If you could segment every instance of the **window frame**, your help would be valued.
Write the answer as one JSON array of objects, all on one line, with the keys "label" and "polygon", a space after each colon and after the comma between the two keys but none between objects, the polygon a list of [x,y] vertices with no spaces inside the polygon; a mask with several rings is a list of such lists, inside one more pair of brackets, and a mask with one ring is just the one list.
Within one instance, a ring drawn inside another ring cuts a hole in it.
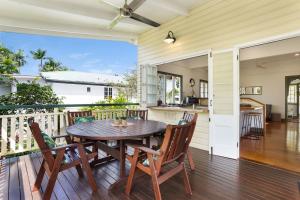
[{"label": "window frame", "polygon": [[113,91],[112,93],[113,88],[108,86],[106,87],[104,87],[104,99],[112,98],[113,94],[112,96]]},{"label": "window frame", "polygon": [[91,87],[87,87],[87,93],[91,93]]},{"label": "window frame", "polygon": [[[298,90],[297,92],[298,88],[298,84],[290,84],[288,87],[287,102],[289,104],[297,104],[298,100]],[[290,95],[290,92],[292,92],[291,90],[292,86],[294,88],[293,95]]]},{"label": "window frame", "polygon": [[[209,96],[208,91],[209,86],[208,85],[208,81],[203,79],[200,79],[199,82],[199,98],[208,98],[208,94]],[[201,83],[207,84],[206,85],[206,87],[204,86],[204,92],[201,91],[202,87],[201,88]],[[204,95],[205,96],[202,96],[202,92]],[[206,88],[206,91],[205,89]]]},{"label": "window frame", "polygon": [[[166,76],[168,75],[176,78],[177,77],[181,78],[180,79],[180,103],[183,99],[183,75],[171,73],[161,71],[157,71],[157,76],[158,78],[159,74]],[[166,78],[164,78],[164,86],[165,84],[164,89],[165,89],[164,92],[165,93],[164,98],[162,101],[166,104]],[[174,97],[172,105],[173,103],[174,105],[175,99]]]}]

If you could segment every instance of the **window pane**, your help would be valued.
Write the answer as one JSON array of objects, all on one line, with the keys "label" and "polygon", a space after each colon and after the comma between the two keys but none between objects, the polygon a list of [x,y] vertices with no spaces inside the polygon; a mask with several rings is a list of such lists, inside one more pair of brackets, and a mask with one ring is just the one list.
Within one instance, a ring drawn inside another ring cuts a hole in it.
[{"label": "window pane", "polygon": [[166,102],[167,104],[172,103],[173,103],[173,81],[172,76],[168,75],[166,77],[166,94],[165,92],[166,98]]}]

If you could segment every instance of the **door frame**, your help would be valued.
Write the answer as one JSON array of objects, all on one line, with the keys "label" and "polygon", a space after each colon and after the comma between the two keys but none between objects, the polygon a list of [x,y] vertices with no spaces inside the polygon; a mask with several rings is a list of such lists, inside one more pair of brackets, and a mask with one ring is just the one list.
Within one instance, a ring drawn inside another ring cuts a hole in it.
[{"label": "door frame", "polygon": [[208,94],[209,106],[208,104],[209,112],[209,132],[208,147],[209,154],[213,153],[211,151],[212,142],[211,135],[213,127],[213,122],[212,118],[213,110],[213,105],[212,101],[213,97],[213,72],[212,68],[213,64],[212,57],[212,49],[205,49],[207,50],[198,51],[187,54],[180,56],[176,56],[169,58],[162,59],[151,62],[149,63],[152,65],[156,65],[156,66],[169,63],[192,58],[202,56],[208,56],[208,90],[209,96]]},{"label": "door frame", "polygon": [[[285,76],[285,117],[286,121],[288,118],[288,104],[287,99],[289,91],[289,87],[291,80],[296,79],[300,79],[300,75],[292,75],[290,76]],[[297,96],[297,115],[298,119],[300,117],[299,114],[300,114],[299,111],[299,104],[300,98],[299,91],[300,85],[299,83],[295,85],[297,85],[297,92],[296,90]]]},{"label": "door frame", "polygon": [[[254,40],[249,42],[238,44],[234,46],[234,51],[237,57],[236,61],[234,61],[234,66],[233,66],[235,71],[234,76],[234,82],[236,82],[236,87],[234,87],[234,101],[237,105],[233,106],[236,108],[238,107],[238,112],[237,116],[239,116],[240,110],[240,97],[239,93],[240,83],[240,73],[239,75],[240,68],[240,64],[239,53],[241,49],[267,44],[293,38],[298,37],[300,36],[300,30],[296,30],[298,31],[290,32],[286,33],[263,38],[262,39]],[[236,127],[239,129],[236,129],[239,137],[239,130],[240,126],[239,121],[239,117],[235,119]],[[240,152],[240,145],[238,145],[238,152]]]}]

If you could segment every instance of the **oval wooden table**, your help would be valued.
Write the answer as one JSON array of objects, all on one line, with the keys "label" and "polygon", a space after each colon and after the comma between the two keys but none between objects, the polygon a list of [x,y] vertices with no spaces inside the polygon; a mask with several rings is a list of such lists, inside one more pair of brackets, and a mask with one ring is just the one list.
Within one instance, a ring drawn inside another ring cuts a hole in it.
[{"label": "oval wooden table", "polygon": [[[110,156],[100,159],[96,159],[93,161],[93,165],[101,163],[108,161],[113,158],[118,159],[120,164],[120,180],[126,176],[125,171],[125,164],[126,158],[125,145],[126,141],[138,138],[146,138],[151,136],[157,133],[162,133],[166,128],[166,123],[150,120],[128,120],[128,126],[124,127],[119,127],[113,126],[113,120],[96,120],[92,122],[81,123],[69,126],[66,131],[70,135],[75,137],[97,141],[98,148],[105,152]],[[108,140],[116,140],[118,145],[117,147],[113,147],[109,146],[104,141]]]}]

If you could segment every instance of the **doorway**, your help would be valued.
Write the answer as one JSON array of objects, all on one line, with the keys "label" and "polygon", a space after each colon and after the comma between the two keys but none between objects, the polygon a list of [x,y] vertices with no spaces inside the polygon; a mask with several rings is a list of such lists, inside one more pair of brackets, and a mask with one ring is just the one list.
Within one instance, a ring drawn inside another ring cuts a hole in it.
[{"label": "doorway", "polygon": [[[242,109],[240,111],[240,156],[241,158],[297,172],[300,172],[299,166],[300,146],[299,102],[300,86],[300,36],[287,39],[261,44],[261,43],[250,46],[249,45],[239,49],[240,57],[239,66],[240,74],[239,78],[240,90],[240,107],[242,107],[250,113],[249,117],[250,121],[255,119],[259,114],[252,112],[265,112],[263,116],[263,122],[264,126],[257,127],[253,121],[249,123],[245,125],[242,118]],[[259,132],[249,133],[255,130],[259,130],[263,127],[263,132]],[[246,98],[251,100],[247,102],[242,101]],[[244,134],[245,126],[248,131]]]},{"label": "doorway", "polygon": [[286,92],[286,119],[291,122],[299,122],[299,113],[300,109],[299,105],[300,93],[300,75],[295,75],[297,76],[287,76],[286,79],[286,88],[285,86]]}]

